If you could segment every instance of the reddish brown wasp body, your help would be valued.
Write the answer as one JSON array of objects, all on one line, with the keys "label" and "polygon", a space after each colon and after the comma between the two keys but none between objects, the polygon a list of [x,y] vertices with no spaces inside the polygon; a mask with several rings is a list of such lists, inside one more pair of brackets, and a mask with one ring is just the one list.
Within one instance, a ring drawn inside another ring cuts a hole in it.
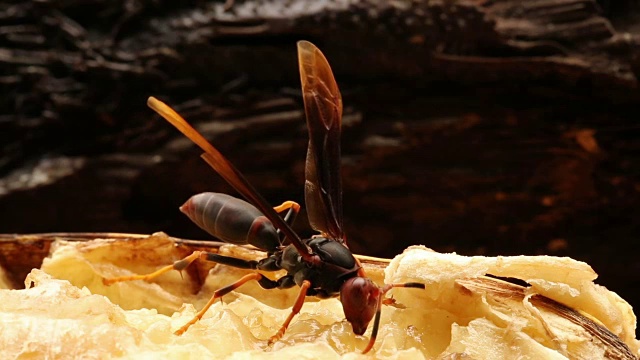
[{"label": "reddish brown wasp body", "polygon": [[[259,261],[251,261],[199,251],[171,265],[147,275],[105,279],[105,283],[133,280],[149,280],[166,271],[183,269],[195,260],[200,259],[241,268],[268,271],[286,270],[288,274],[274,281],[257,272],[247,275],[230,285],[216,291],[207,305],[188,323],[175,333],[180,335],[201,318],[210,306],[219,298],[251,280],[256,280],[264,289],[288,288],[298,285],[301,289],[291,313],[276,335],[270,338],[270,343],[280,339],[293,318],[300,310],[306,296],[329,297],[340,296],[346,318],[352,325],[354,333],[363,335],[371,320],[375,317],[371,338],[363,353],[367,352],[373,347],[378,329],[381,305],[385,303],[384,294],[394,287],[407,287],[424,288],[423,283],[389,284],[380,288],[367,277],[359,262],[348,249],[343,229],[340,165],[340,146],[342,99],[328,62],[318,48],[306,41],[299,41],[298,46],[299,64],[309,136],[306,166],[305,198],[310,225],[321,234],[308,239],[301,239],[290,227],[299,210],[299,204],[289,201],[275,208],[270,207],[267,203],[234,166],[180,116],[168,106],[152,97],[148,101],[148,105],[204,150],[203,159],[251,203],[224,194],[206,193],[193,196],[180,209],[199,226],[219,239],[236,244],[251,244],[266,251],[269,256]],[[291,245],[281,245],[286,238]],[[278,214],[286,212],[283,218]]]},{"label": "reddish brown wasp body", "polygon": [[226,194],[206,192],[196,195],[191,198],[179,209],[201,228],[223,241],[235,244],[249,244],[268,251],[275,251],[280,247],[281,241],[274,226],[260,211],[246,202]]}]

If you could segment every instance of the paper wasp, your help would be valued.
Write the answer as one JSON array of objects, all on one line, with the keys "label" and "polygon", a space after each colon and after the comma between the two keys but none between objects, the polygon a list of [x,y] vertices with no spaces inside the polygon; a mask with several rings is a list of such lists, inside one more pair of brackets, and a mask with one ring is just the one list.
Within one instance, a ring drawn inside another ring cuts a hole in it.
[{"label": "paper wasp", "polygon": [[[175,333],[182,334],[193,324],[199,320],[216,300],[251,280],[256,280],[264,289],[300,287],[300,292],[290,314],[278,332],[268,340],[270,344],[281,338],[295,315],[300,311],[306,296],[316,296],[322,298],[339,296],[347,320],[351,323],[354,334],[363,335],[371,320],[375,317],[371,338],[363,353],[368,352],[374,345],[379,326],[381,305],[388,302],[384,295],[394,287],[425,288],[423,283],[388,284],[380,287],[368,279],[359,262],[348,249],[343,229],[342,198],[340,167],[340,145],[342,106],[341,95],[328,62],[320,50],[310,42],[301,41],[297,43],[299,66],[309,137],[305,174],[305,201],[311,227],[321,234],[303,240],[290,228],[300,208],[297,203],[288,201],[273,209],[235,167],[214,147],[169,106],[152,97],[148,101],[148,105],[204,150],[203,159],[231,185],[251,203],[221,193],[204,193],[193,196],[181,207],[181,211],[200,227],[223,241],[236,244],[250,244],[267,252],[268,256],[260,261],[250,261],[202,251],[197,251],[185,258],[150,274],[106,279],[105,283],[134,280],[149,280],[169,270],[182,270],[195,260],[205,260],[240,268],[267,271],[287,270],[287,274],[274,281],[257,272],[246,275],[237,281],[216,291],[204,308],[189,322]],[[285,238],[291,244],[283,246]],[[286,212],[283,218],[278,214]]]}]

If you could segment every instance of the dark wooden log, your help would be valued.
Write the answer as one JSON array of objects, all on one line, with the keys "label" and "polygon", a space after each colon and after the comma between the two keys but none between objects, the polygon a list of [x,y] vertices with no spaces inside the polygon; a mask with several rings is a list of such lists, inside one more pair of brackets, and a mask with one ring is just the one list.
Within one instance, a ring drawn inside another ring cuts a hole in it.
[{"label": "dark wooden log", "polygon": [[[640,307],[635,288],[640,278],[635,259],[640,213],[640,169],[638,165],[640,40],[638,1],[549,0],[397,1],[236,0],[227,10],[223,1],[65,1],[10,2],[0,5],[0,86],[4,95],[0,103],[0,232],[97,231],[149,233],[162,230],[179,237],[207,238],[176,210],[194,192],[232,190],[200,160],[198,150],[144,106],[147,96],[154,95],[176,107],[221,149],[275,205],[286,199],[301,201],[306,140],[295,53],[295,40],[310,39],[327,54],[343,92],[345,107],[343,150],[344,199],[347,235],[354,252],[389,257],[410,244],[422,243],[442,251],[453,250],[467,254],[539,254],[568,255],[589,262],[601,276],[601,282]],[[306,235],[311,234],[302,215],[295,228]]]}]

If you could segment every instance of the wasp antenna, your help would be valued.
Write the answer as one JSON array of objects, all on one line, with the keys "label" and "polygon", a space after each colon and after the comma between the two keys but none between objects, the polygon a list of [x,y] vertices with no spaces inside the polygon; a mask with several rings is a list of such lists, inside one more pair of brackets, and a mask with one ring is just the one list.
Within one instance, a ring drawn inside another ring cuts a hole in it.
[{"label": "wasp antenna", "polygon": [[362,354],[367,354],[373,347],[375,343],[377,336],[379,328],[381,313],[382,298],[384,297],[384,294],[381,294],[378,299],[377,309],[376,312],[372,331],[370,339],[366,347],[363,351]]}]

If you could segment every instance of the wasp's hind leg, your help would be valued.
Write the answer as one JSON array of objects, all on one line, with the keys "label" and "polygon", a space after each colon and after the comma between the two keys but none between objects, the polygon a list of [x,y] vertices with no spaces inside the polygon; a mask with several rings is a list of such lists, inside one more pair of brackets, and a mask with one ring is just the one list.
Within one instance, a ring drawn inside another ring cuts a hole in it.
[{"label": "wasp's hind leg", "polygon": [[[109,285],[120,282],[139,280],[150,281],[162,274],[163,274],[172,270],[182,271],[188,266],[196,260],[212,261],[221,264],[243,269],[257,269],[271,271],[275,271],[265,267],[273,261],[266,262],[268,258],[260,262],[252,260],[245,260],[203,251],[195,251],[190,255],[169,265],[161,268],[149,274],[141,275],[136,275],[108,278],[103,278],[103,282],[105,285]],[[280,270],[278,268],[274,270]]]},{"label": "wasp's hind leg", "polygon": [[172,265],[168,265],[157,270],[151,273],[143,275],[136,275],[126,276],[107,278],[103,278],[103,282],[105,285],[109,285],[120,282],[139,280],[150,281],[160,275],[173,270],[181,271],[183,270],[194,261],[206,255],[207,253],[203,251],[196,251],[184,258],[175,262]]}]

